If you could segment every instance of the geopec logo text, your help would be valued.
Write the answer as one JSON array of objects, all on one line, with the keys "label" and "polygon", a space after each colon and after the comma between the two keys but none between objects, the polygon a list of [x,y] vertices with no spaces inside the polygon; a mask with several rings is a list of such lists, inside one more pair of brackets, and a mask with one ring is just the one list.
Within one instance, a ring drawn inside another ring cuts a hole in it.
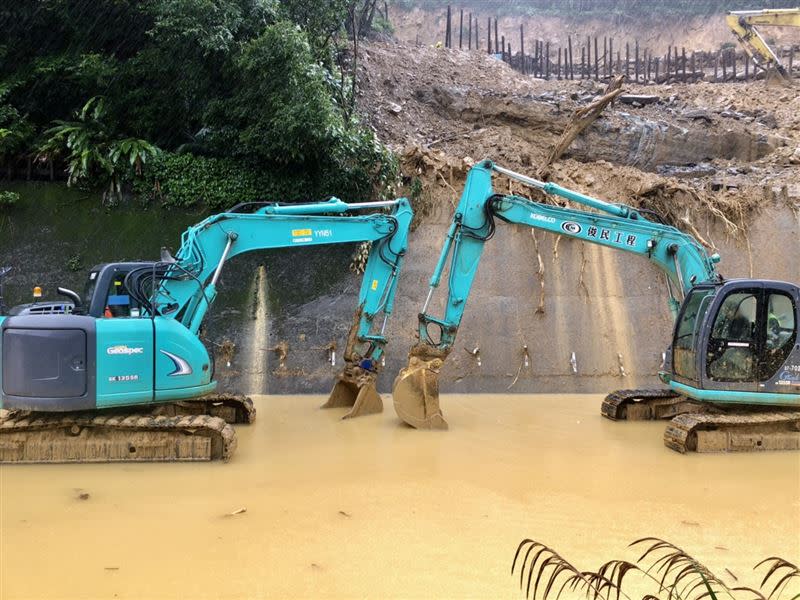
[{"label": "geopec logo text", "polygon": [[118,345],[107,348],[107,355],[125,355],[144,354],[144,347],[130,347],[126,345]]}]

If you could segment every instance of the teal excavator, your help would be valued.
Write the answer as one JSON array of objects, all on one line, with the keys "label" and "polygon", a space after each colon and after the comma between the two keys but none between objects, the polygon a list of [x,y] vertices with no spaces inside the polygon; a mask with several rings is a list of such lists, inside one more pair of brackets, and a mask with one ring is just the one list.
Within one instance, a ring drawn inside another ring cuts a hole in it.
[{"label": "teal excavator", "polygon": [[[798,341],[800,290],[792,283],[752,279],[723,279],[715,269],[720,256],[710,254],[691,236],[663,222],[654,212],[592,198],[550,182],[545,183],[485,161],[470,169],[430,283],[428,295],[419,317],[418,342],[410,351],[408,364],[394,381],[393,398],[396,412],[409,426],[442,430],[448,428],[439,404],[439,374],[453,346],[484,246],[494,236],[496,220],[518,224],[642,256],[665,274],[670,308],[676,324],[660,377],[668,389],[624,390],[607,395],[601,413],[612,420],[671,418],[664,437],[666,446],[681,452],[783,449],[800,449],[800,345]],[[493,173],[501,174],[544,193],[593,209],[578,210],[494,192],[492,184]],[[445,315],[437,318],[427,310],[447,268]]]},{"label": "teal excavator", "polygon": [[[40,302],[14,307],[0,318],[0,340],[2,403],[0,414],[0,462],[166,461],[228,459],[237,443],[231,423],[251,422],[256,414],[248,397],[215,394],[214,363],[200,336],[201,326],[217,295],[217,285],[225,263],[237,255],[258,250],[371,241],[354,319],[343,356],[345,364],[324,407],[350,407],[345,418],[382,411],[382,401],[374,386],[386,342],[385,327],[392,310],[398,278],[406,250],[412,211],[407,199],[350,204],[334,198],[327,201],[307,204],[246,203],[207,218],[183,233],[181,247],[174,257],[164,250],[159,261],[108,263],[90,270],[84,295],[59,287],[64,302]],[[351,214],[366,209],[382,209],[371,214]]]}]

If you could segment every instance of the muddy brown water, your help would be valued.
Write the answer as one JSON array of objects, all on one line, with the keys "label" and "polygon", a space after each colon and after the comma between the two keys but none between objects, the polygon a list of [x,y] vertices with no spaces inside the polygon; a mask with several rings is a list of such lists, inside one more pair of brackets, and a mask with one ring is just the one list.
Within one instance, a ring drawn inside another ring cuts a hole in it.
[{"label": "muddy brown water", "polygon": [[626,544],[641,536],[659,536],[680,545],[733,585],[728,569],[739,577],[739,584],[758,584],[751,568],[764,557],[779,555],[796,562],[800,557],[800,460],[794,453],[680,456],[661,445],[662,423],[612,423],[599,417],[600,395],[451,395],[441,401],[452,430],[445,432],[420,432],[401,425],[387,400],[384,414],[341,423],[338,411],[318,411],[322,396],[258,396],[258,423],[238,428],[238,452],[229,464],[58,465],[0,467],[0,598],[224,598],[341,597],[522,598],[509,571],[517,544],[527,536],[548,544],[582,569],[596,568],[610,558],[637,558]]}]

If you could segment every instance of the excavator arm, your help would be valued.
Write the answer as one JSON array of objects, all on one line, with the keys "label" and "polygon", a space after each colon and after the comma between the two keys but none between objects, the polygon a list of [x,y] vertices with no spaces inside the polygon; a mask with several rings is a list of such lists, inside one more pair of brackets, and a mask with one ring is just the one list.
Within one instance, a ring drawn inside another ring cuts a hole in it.
[{"label": "excavator arm", "polygon": [[[394,240],[398,249],[403,250],[407,243],[407,232],[411,217],[410,207],[406,199],[392,201],[351,204],[333,198],[325,202],[294,205],[267,204],[252,212],[243,212],[252,205],[242,205],[226,212],[213,215],[183,232],[181,245],[174,258],[162,250],[162,261],[155,266],[158,285],[154,302],[145,305],[160,316],[172,316],[196,334],[216,296],[216,286],[224,266],[230,259],[247,252],[280,248],[361,242],[378,242],[377,247]],[[369,208],[388,208],[392,212],[364,215],[345,215],[345,213]],[[147,272],[134,273],[129,282],[136,283],[136,277],[147,277]],[[394,253],[388,260],[393,265],[400,256]],[[142,289],[141,283],[133,288]],[[388,280],[384,280],[381,289]]]},{"label": "excavator arm", "polygon": [[766,70],[774,67],[781,77],[788,80],[790,75],[775,52],[767,43],[756,26],[775,26],[800,27],[800,7],[791,9],[770,9],[747,11],[736,11],[727,13],[726,22],[746,52],[756,65]]},{"label": "excavator arm", "polygon": [[[348,204],[332,197],[329,201],[306,204],[247,203],[210,217],[184,231],[180,248],[174,258],[165,249],[159,262],[134,264],[125,277],[124,286],[140,310],[138,322],[152,319],[157,327],[170,333],[159,335],[160,341],[172,340],[177,348],[194,347],[194,357],[181,367],[187,373],[203,377],[189,388],[208,391],[215,385],[201,367],[207,356],[197,340],[203,322],[217,295],[217,285],[224,266],[233,257],[256,250],[362,242],[371,242],[352,327],[343,354],[345,366],[338,376],[328,406],[354,407],[346,417],[382,411],[382,402],[375,388],[375,382],[387,340],[384,331],[393,307],[398,278],[408,243],[408,232],[413,213],[406,198],[391,201]],[[386,212],[357,213],[369,209],[382,209]],[[188,389],[176,390],[176,394],[189,394]],[[165,351],[168,356],[178,357],[175,351]],[[169,394],[163,394],[165,400],[170,400]]]},{"label": "excavator arm", "polygon": [[[386,323],[392,312],[398,278],[407,246],[408,232],[413,215],[409,202],[405,198],[392,201],[349,204],[333,198],[325,202],[309,204],[247,204],[210,217],[184,232],[181,246],[174,258],[163,250],[161,262],[130,272],[125,285],[150,314],[180,322],[192,335],[196,335],[217,294],[217,284],[225,263],[235,256],[252,251],[280,248],[361,242],[371,242],[353,323],[344,353],[345,366],[325,407],[352,406],[348,417],[382,411],[382,402],[375,388],[375,381],[387,340],[384,334]],[[344,213],[377,208],[389,211],[363,215]]]},{"label": "excavator arm", "polygon": [[[411,349],[408,366],[397,377],[393,391],[395,407],[400,417],[412,426],[424,428],[447,428],[438,401],[438,373],[453,346],[484,246],[494,233],[497,219],[640,255],[658,267],[666,276],[671,312],[675,318],[680,303],[675,292],[683,295],[697,284],[719,280],[715,265],[719,260],[718,255],[708,255],[703,247],[692,237],[671,226],[646,219],[642,211],[620,204],[613,204],[549,183],[536,180],[484,161],[471,169],[430,283],[429,293],[419,317],[419,342]],[[492,173],[499,173],[553,196],[557,196],[593,209],[597,212],[574,209],[532,201],[518,196],[495,194],[492,187]],[[448,275],[444,315],[437,318],[426,311],[447,267]]]}]

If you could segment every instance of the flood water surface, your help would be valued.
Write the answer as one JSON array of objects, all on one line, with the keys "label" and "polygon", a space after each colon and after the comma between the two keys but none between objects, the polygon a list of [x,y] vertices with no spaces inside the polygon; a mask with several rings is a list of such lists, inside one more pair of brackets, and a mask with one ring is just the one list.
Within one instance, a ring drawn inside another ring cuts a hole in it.
[{"label": "flood water surface", "polygon": [[400,425],[387,396],[384,414],[342,422],[337,412],[316,410],[325,398],[307,396],[259,397],[257,423],[238,428],[239,448],[230,463],[12,466],[0,467],[0,598],[190,598],[343,597],[522,598],[509,568],[517,545],[525,537],[546,543],[581,569],[595,569],[611,558],[639,558],[627,545],[644,536],[659,536],[684,548],[732,585],[757,584],[752,567],[765,557],[778,555],[796,563],[800,556],[800,460],[795,454],[679,455],[662,446],[663,423],[612,423],[599,417],[600,396],[471,395],[442,397],[442,406],[451,427],[449,432],[422,432]]}]

